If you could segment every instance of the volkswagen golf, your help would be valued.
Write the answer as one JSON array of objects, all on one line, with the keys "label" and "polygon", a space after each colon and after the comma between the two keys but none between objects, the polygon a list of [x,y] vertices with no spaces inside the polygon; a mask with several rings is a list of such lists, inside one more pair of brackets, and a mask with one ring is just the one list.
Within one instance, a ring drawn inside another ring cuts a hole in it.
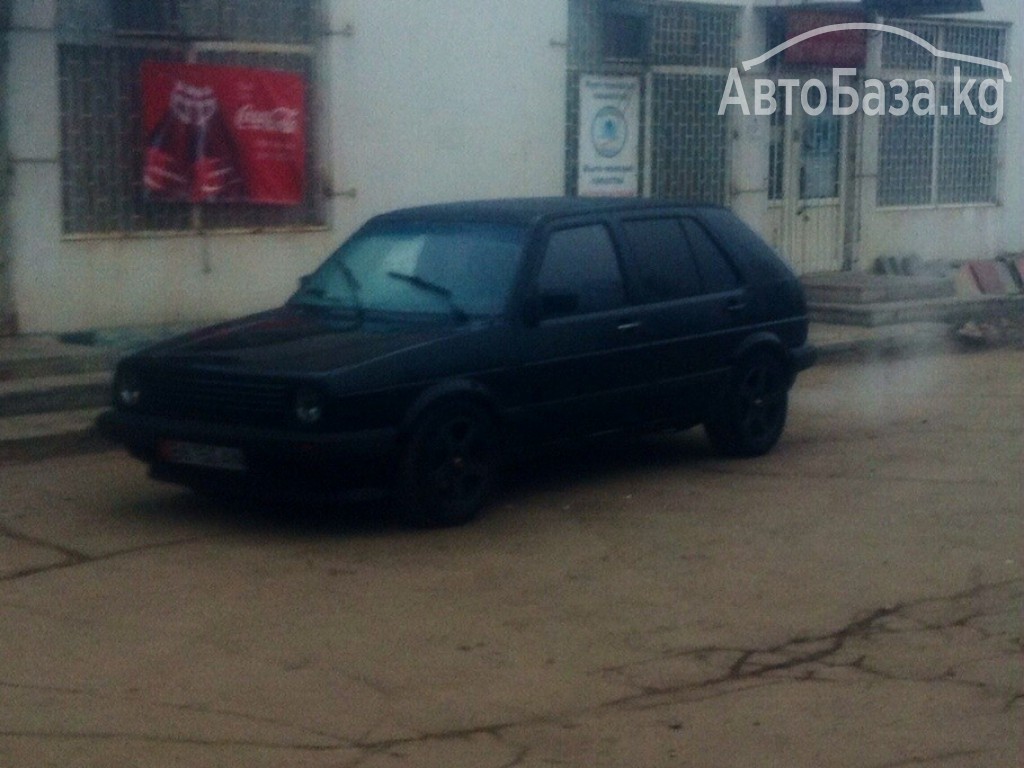
[{"label": "volkswagen golf", "polygon": [[172,338],[124,358],[116,368],[112,407],[99,418],[100,430],[149,465],[153,477],[205,490],[224,487],[343,495],[353,489],[373,487],[393,492],[408,521],[423,525],[456,525],[472,519],[484,506],[509,452],[527,452],[561,441],[643,430],[686,429],[702,424],[712,447],[726,456],[755,457],[772,449],[784,431],[790,389],[798,373],[814,363],[804,296],[798,279],[769,246],[727,209],[659,201],[544,198],[451,203],[400,210],[372,218],[329,256],[281,307]]}]

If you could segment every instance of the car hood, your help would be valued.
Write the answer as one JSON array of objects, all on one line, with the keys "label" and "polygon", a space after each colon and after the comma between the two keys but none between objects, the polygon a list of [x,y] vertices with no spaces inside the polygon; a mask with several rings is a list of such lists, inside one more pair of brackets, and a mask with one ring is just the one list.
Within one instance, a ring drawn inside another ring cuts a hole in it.
[{"label": "car hood", "polygon": [[369,323],[300,308],[285,307],[194,331],[161,343],[141,352],[139,356],[159,365],[179,365],[265,374],[317,374],[352,368],[408,350],[440,341],[465,331],[463,327],[452,324],[397,324]]}]

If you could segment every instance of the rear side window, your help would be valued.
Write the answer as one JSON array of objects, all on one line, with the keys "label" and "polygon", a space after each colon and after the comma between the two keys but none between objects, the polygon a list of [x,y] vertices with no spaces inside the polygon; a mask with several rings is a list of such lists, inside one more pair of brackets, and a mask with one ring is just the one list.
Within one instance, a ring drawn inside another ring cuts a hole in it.
[{"label": "rear side window", "polygon": [[717,244],[700,224],[691,219],[685,219],[683,225],[698,267],[706,293],[719,293],[736,289],[741,284],[735,268]]},{"label": "rear side window", "polygon": [[614,244],[607,229],[602,225],[589,225],[558,230],[550,235],[543,259],[538,279],[538,288],[543,316],[549,317],[600,312],[624,306],[626,300],[623,280]]},{"label": "rear side window", "polygon": [[630,244],[645,297],[650,301],[666,301],[692,296],[701,293],[701,280],[682,229],[681,222],[675,218],[655,218],[624,221],[623,226]]},{"label": "rear side window", "polygon": [[767,243],[748,226],[732,213],[724,209],[708,208],[701,213],[700,218],[722,243],[726,251],[751,277],[760,280],[793,279],[792,271]]}]

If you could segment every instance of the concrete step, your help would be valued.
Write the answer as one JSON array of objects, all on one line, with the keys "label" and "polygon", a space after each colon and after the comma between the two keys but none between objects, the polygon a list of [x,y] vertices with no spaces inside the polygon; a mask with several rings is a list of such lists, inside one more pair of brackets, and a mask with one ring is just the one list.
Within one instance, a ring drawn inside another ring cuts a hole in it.
[{"label": "concrete step", "polygon": [[801,278],[808,302],[812,304],[835,305],[869,305],[894,302],[909,302],[954,297],[956,290],[954,275],[942,277],[879,275],[863,273],[847,272],[810,275]]},{"label": "concrete step", "polygon": [[111,371],[123,351],[110,347],[91,347],[63,343],[52,337],[17,337],[0,339],[0,383],[21,379]]},{"label": "concrete step", "polygon": [[107,450],[115,447],[102,438],[95,427],[95,420],[103,408],[90,408],[56,412],[0,417],[0,462],[41,460],[47,457]]},{"label": "concrete step", "polygon": [[1024,314],[1024,295],[1009,296],[953,297],[868,303],[831,303],[809,302],[809,312],[812,322],[869,327],[926,322],[942,322],[952,324],[960,324],[973,320],[1000,317],[1018,317]]},{"label": "concrete step", "polygon": [[112,374],[108,369],[93,372],[26,378],[17,378],[0,382],[0,418],[51,412],[103,407],[110,402]]}]

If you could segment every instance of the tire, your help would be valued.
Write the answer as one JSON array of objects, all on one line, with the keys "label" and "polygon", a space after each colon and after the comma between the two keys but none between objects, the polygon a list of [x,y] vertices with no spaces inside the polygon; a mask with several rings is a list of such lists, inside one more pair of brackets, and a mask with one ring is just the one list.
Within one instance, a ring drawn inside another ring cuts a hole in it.
[{"label": "tire", "polygon": [[738,457],[757,457],[771,450],[782,435],[787,417],[789,378],[784,365],[778,356],[766,350],[757,350],[743,357],[734,368],[727,394],[716,416],[705,424],[705,431],[713,447],[723,455]]},{"label": "tire", "polygon": [[476,516],[490,494],[498,473],[500,453],[496,426],[486,411],[472,403],[452,403],[439,406],[429,411],[417,422],[402,453],[399,480],[400,500],[405,519],[412,524],[424,527],[446,527],[464,524]]}]

